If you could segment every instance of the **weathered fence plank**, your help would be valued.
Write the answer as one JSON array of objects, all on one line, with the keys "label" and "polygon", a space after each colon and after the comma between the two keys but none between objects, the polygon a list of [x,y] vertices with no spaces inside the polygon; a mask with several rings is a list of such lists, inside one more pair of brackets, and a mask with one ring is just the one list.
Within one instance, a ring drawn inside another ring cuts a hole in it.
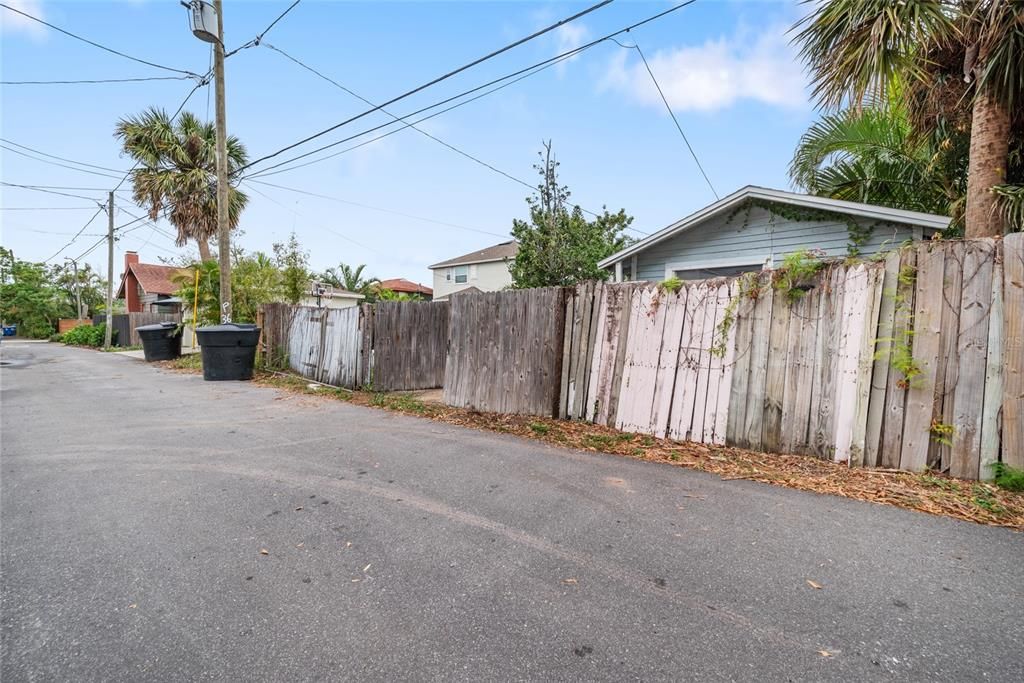
[{"label": "weathered fence plank", "polygon": [[[900,359],[912,349],[912,316],[915,306],[915,284],[917,269],[917,249],[903,249],[900,255],[900,268],[894,293],[894,307],[893,325],[889,336],[889,366],[886,379],[886,391],[882,433],[882,441],[879,466],[885,468],[900,468],[903,433],[909,382],[899,366]],[[881,330],[879,335],[886,335],[885,330]]]},{"label": "weathered fence plank", "polygon": [[933,416],[940,345],[944,268],[944,251],[939,244],[923,243],[915,246],[918,254],[913,325],[912,362],[919,373],[909,381],[900,462],[900,468],[911,471],[923,471],[927,466]]},{"label": "weathered fence plank", "polygon": [[882,441],[891,354],[897,306],[896,302],[900,268],[901,255],[898,250],[887,254],[880,290],[878,321],[874,328],[874,339],[875,357],[873,366],[865,440],[864,465],[870,467],[879,466],[884,450]]},{"label": "weathered fence plank", "polygon": [[989,328],[991,310],[994,245],[993,240],[976,240],[966,245],[963,263],[963,287],[960,305],[956,355],[947,362],[946,382],[948,386],[952,378],[952,397],[948,387],[945,401],[953,404],[951,423],[953,430],[949,464],[950,476],[973,479],[978,478],[981,460],[982,411],[984,406],[985,374],[981,368],[987,368]]},{"label": "weathered fence plank", "polygon": [[774,302],[774,288],[768,283],[763,286],[755,304],[752,316],[750,356],[750,376],[748,382],[748,392],[744,423],[741,430],[742,440],[740,446],[760,450],[762,446],[762,437],[764,406],[767,393],[767,375],[772,313]]},{"label": "weathered fence plank", "polygon": [[936,370],[936,380],[933,417],[937,427],[929,445],[928,467],[944,472],[949,472],[951,455],[950,440],[941,434],[942,429],[954,423],[954,394],[957,381],[957,339],[960,326],[961,300],[964,275],[963,271],[966,242],[948,242],[940,245],[945,253],[945,260],[941,307],[940,349]]},{"label": "weathered fence plank", "polygon": [[1004,314],[1003,241],[996,241],[994,245],[991,298],[984,392],[981,425],[979,479],[988,480],[994,478],[993,464],[999,461],[1000,441],[1000,415],[1003,396]]},{"label": "weathered fence plank", "polygon": [[768,452],[779,452],[782,448],[782,417],[785,400],[785,381],[788,364],[788,342],[790,330],[792,305],[782,292],[774,292],[773,298],[769,336],[769,348],[766,378],[765,398],[763,413],[762,448]]},{"label": "weathered fence plank", "polygon": [[383,391],[411,390],[441,387],[444,382],[445,366],[447,353],[449,306],[448,302],[381,302],[376,304],[372,320],[373,367],[372,374],[373,388]]},{"label": "weathered fence plank", "polygon": [[1004,312],[1003,343],[1004,353],[1002,422],[1003,436],[1002,459],[1007,465],[1024,470],[1024,233],[1015,233],[1006,236],[1003,241],[1003,302]]}]

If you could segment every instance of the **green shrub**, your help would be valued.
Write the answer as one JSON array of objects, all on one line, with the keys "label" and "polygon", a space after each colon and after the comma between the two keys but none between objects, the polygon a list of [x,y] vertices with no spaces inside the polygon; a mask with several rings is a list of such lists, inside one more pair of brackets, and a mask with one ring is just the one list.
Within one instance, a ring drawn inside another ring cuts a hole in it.
[{"label": "green shrub", "polygon": [[[99,347],[103,345],[105,334],[105,325],[92,326],[88,325],[82,325],[65,332],[60,339],[65,344],[72,345],[94,347]],[[116,340],[117,330],[115,329],[112,336],[112,342]]]},{"label": "green shrub", "polygon": [[994,483],[1001,488],[1012,491],[1024,492],[1024,470],[1020,470],[1001,462],[998,462],[991,465],[995,476]]}]

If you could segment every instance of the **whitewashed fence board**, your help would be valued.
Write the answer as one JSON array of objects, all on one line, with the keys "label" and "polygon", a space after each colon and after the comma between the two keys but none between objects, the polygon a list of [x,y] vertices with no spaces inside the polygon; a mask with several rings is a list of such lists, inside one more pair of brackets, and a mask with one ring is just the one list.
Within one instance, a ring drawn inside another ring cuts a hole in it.
[{"label": "whitewashed fence board", "polygon": [[989,317],[985,379],[981,426],[979,479],[990,480],[994,477],[993,464],[999,461],[1000,451],[1000,417],[1003,395],[1004,321],[1003,252],[1003,241],[996,241],[994,245],[991,300],[991,307]]},{"label": "whitewashed fence board", "polygon": [[692,439],[694,414],[697,401],[697,382],[701,357],[704,323],[708,306],[708,287],[706,283],[697,283],[688,287],[686,308],[680,336],[680,352],[673,393],[672,407],[668,431],[670,438],[683,440]]},{"label": "whitewashed fence board", "polygon": [[858,346],[857,389],[849,461],[852,466],[864,466],[867,445],[867,425],[869,417],[874,361],[875,338],[879,320],[884,275],[884,271],[874,268],[866,268],[867,287],[865,292],[867,311]]},{"label": "whitewashed fence board", "polygon": [[1003,345],[1005,357],[1003,377],[1002,440],[1002,459],[1007,465],[1024,470],[1024,232],[1005,236],[1003,243],[1003,292],[1004,320]]},{"label": "whitewashed fence board", "polygon": [[888,338],[890,352],[886,384],[886,392],[882,431],[882,443],[879,463],[880,467],[893,469],[900,468],[908,388],[907,380],[893,362],[893,356],[903,344],[911,344],[910,331],[913,326],[913,313],[915,306],[917,259],[917,249],[902,249],[900,256],[900,269],[895,290],[893,294],[895,309],[892,330],[880,330],[879,336]]},{"label": "whitewashed fence board", "polygon": [[752,313],[751,330],[751,341],[749,353],[749,375],[747,396],[745,402],[745,417],[740,433],[743,438],[736,443],[740,446],[760,450],[762,446],[763,412],[767,389],[767,372],[774,290],[769,283],[759,294]]},{"label": "whitewashed fence board", "polygon": [[343,309],[323,309],[324,315],[320,345],[320,354],[316,371],[317,381],[336,386],[353,387],[358,384],[357,375],[359,366],[361,338],[359,306]]},{"label": "whitewashed fence board", "polygon": [[[734,369],[736,328],[735,324],[729,324],[724,338],[718,343],[724,343],[724,350],[713,354],[710,378],[708,405],[714,409],[710,419],[711,428],[709,433],[705,422],[705,443],[725,444],[727,439],[728,410],[730,401],[730,390]],[[723,323],[734,292],[735,282],[725,282],[718,289],[716,307],[716,333],[721,339]]]},{"label": "whitewashed fence board", "polygon": [[901,255],[898,250],[886,256],[882,282],[879,291],[879,313],[873,341],[875,352],[869,401],[869,409],[866,426],[864,459],[863,464],[869,467],[878,467],[884,450],[882,444],[883,424],[885,416],[887,387],[897,306],[897,288],[899,277]]},{"label": "whitewashed fence board", "polygon": [[[936,380],[932,419],[944,425],[952,425],[954,421],[954,395],[957,382],[957,341],[960,324],[961,303],[966,242],[949,242],[940,246],[944,252],[944,274],[941,305],[942,317],[940,332],[939,354],[936,366]],[[950,471],[951,450],[948,438],[935,436],[929,442],[928,466],[939,471]]]},{"label": "whitewashed fence board", "polygon": [[912,355],[922,373],[911,380],[907,395],[900,463],[900,468],[910,471],[923,471],[927,466],[934,405],[937,367],[940,345],[944,267],[944,252],[940,245],[926,243],[915,246],[918,252],[917,265]]},{"label": "whitewashed fence board", "polygon": [[[991,308],[994,245],[992,240],[976,240],[966,245],[963,262],[963,288],[959,314],[959,326],[955,356],[947,361],[946,383],[946,402],[953,404],[951,424],[954,428],[949,464],[949,473],[954,477],[973,478],[978,477],[981,458],[982,411],[984,406],[985,373],[980,370],[987,367],[989,328]],[[958,372],[959,367],[978,368],[976,372]],[[951,379],[954,383],[952,400],[949,386]]]},{"label": "whitewashed fence board", "polygon": [[652,433],[662,439],[667,434],[682,334],[686,311],[687,289],[682,287],[678,292],[671,294],[666,293],[659,314],[664,316],[663,343],[659,354],[653,410],[651,416]]},{"label": "whitewashed fence board", "polygon": [[726,431],[727,440],[742,447],[747,443],[746,432],[746,410],[749,402],[753,333],[755,301],[748,296],[743,296],[738,300],[735,312],[735,346],[733,376],[729,398],[728,417]]},{"label": "whitewashed fence board", "polygon": [[782,448],[782,418],[785,395],[785,381],[788,364],[788,342],[791,320],[791,306],[783,293],[778,292],[773,295],[772,313],[770,325],[768,358],[762,434],[762,448],[768,452],[779,452]]}]

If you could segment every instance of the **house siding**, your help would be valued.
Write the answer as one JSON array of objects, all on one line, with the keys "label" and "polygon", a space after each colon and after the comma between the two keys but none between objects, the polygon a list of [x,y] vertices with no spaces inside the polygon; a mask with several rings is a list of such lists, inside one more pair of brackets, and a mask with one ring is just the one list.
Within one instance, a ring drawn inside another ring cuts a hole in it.
[{"label": "house siding", "polygon": [[[771,214],[763,208],[755,207],[746,216],[741,212],[730,221],[727,215],[713,216],[701,224],[656,244],[637,254],[637,280],[660,281],[666,277],[666,268],[669,264],[686,263],[688,268],[716,262],[737,265],[748,258],[750,264],[762,264],[770,258],[772,267],[779,265],[786,254],[803,249],[822,249],[829,258],[846,256],[850,239],[846,222],[839,220],[796,221]],[[900,224],[888,224],[862,218],[858,223],[865,226],[875,225],[867,242],[860,247],[860,255],[867,256],[895,247],[907,240],[921,236],[921,228]],[[925,230],[927,236],[933,231]]]},{"label": "house siding", "polygon": [[[498,291],[509,287],[512,283],[508,260],[487,263],[469,264],[461,264],[469,266],[468,282],[455,284],[454,279],[454,267],[440,267],[433,270],[433,298],[445,297],[455,292],[471,287],[475,287],[482,291]],[[452,271],[452,280],[447,280],[448,271]]]}]

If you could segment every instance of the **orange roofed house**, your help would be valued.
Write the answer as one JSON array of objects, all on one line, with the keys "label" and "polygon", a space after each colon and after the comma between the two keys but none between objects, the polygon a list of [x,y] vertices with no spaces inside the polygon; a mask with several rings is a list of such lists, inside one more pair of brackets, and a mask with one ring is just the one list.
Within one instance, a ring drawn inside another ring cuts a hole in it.
[{"label": "orange roofed house", "polygon": [[179,313],[182,309],[181,301],[175,295],[179,288],[171,279],[183,269],[179,267],[140,263],[137,252],[129,251],[125,253],[124,270],[116,298],[125,300],[127,312]]},{"label": "orange roofed house", "polygon": [[389,290],[398,293],[403,293],[412,295],[416,295],[428,301],[432,299],[433,294],[433,290],[430,288],[403,278],[395,278],[381,281],[377,284],[379,288]]}]

